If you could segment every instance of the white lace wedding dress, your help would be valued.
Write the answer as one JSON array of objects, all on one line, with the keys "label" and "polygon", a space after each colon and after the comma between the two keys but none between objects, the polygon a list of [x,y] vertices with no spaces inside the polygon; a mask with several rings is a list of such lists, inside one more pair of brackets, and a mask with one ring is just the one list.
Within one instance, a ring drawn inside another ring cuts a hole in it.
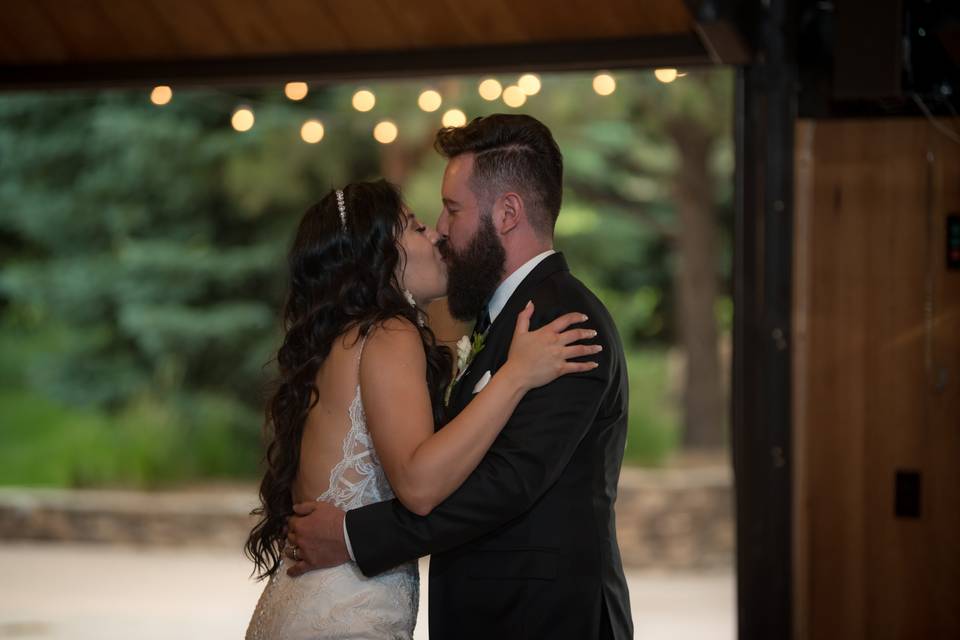
[{"label": "white lace wedding dress", "polygon": [[[336,567],[310,572],[294,579],[285,574],[289,561],[285,558],[281,567],[270,579],[260,598],[246,633],[247,640],[411,640],[415,625],[419,600],[419,575],[416,561],[371,578],[365,577],[353,562]],[[393,493],[374,450],[367,428],[359,384],[349,410],[350,427],[343,442],[343,457],[331,471],[328,489],[318,499],[346,510],[393,498]],[[360,355],[365,341],[360,341]]]}]

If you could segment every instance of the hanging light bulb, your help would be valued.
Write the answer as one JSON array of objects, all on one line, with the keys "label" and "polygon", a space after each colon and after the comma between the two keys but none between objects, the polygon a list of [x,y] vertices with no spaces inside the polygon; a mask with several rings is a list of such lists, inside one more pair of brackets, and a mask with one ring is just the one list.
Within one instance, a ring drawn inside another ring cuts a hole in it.
[{"label": "hanging light bulb", "polygon": [[537,94],[541,88],[541,82],[539,77],[535,74],[525,74],[518,79],[517,86],[528,96],[532,96]]},{"label": "hanging light bulb", "polygon": [[655,70],[654,74],[657,80],[663,83],[672,83],[679,76],[676,68],[661,68]]},{"label": "hanging light bulb", "polygon": [[168,86],[161,85],[153,88],[150,97],[152,103],[156,105],[161,106],[168,104],[172,98],[172,89]]},{"label": "hanging light bulb", "polygon": [[324,137],[325,131],[323,124],[319,120],[313,119],[305,121],[301,128],[301,138],[306,142],[312,144],[318,143]]},{"label": "hanging light bulb", "polygon": [[239,132],[243,132],[247,131],[253,127],[255,120],[253,112],[248,106],[239,106],[234,112],[231,119],[231,123],[234,129]]},{"label": "hanging light bulb", "polygon": [[593,89],[598,95],[605,96],[612,94],[616,88],[616,81],[610,74],[604,73],[600,73],[595,76],[593,80]]},{"label": "hanging light bulb", "polygon": [[436,90],[425,90],[420,95],[418,99],[418,105],[424,112],[434,112],[442,105],[442,97]]},{"label": "hanging light bulb", "polygon": [[361,112],[368,112],[374,108],[376,101],[375,95],[370,90],[362,89],[354,93],[352,100],[352,104],[355,109]]},{"label": "hanging light bulb", "polygon": [[451,109],[444,114],[442,120],[443,127],[460,127],[465,125],[467,121],[465,113],[458,109]]},{"label": "hanging light bulb", "polygon": [[498,100],[502,92],[502,85],[495,79],[489,78],[482,81],[479,85],[478,90],[481,97],[488,101]]},{"label": "hanging light bulb", "polygon": [[395,141],[398,135],[398,128],[393,122],[385,120],[380,122],[375,126],[373,134],[375,139],[382,144],[389,144]]},{"label": "hanging light bulb", "polygon": [[503,90],[503,100],[506,105],[513,108],[517,108],[521,106],[526,102],[527,96],[518,85],[512,85]]},{"label": "hanging light bulb", "polygon": [[285,84],[284,92],[286,97],[293,101],[299,101],[305,98],[308,92],[308,85],[304,82],[289,82]]}]

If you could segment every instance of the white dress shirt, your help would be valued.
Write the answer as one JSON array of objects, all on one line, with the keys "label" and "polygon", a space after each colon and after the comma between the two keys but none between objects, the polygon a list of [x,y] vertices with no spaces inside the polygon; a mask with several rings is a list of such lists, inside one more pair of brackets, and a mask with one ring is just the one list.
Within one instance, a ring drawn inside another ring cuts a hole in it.
[{"label": "white dress shirt", "polygon": [[[495,321],[512,295],[527,276],[545,259],[557,251],[550,249],[533,257],[505,278],[493,293],[487,305],[487,310],[491,324]],[[344,541],[349,555],[352,561],[356,561],[350,540],[345,518],[343,528]]]},{"label": "white dress shirt", "polygon": [[530,259],[511,274],[496,288],[487,305],[488,314],[491,324],[495,321],[512,295],[526,277],[546,258],[557,251],[550,249]]}]

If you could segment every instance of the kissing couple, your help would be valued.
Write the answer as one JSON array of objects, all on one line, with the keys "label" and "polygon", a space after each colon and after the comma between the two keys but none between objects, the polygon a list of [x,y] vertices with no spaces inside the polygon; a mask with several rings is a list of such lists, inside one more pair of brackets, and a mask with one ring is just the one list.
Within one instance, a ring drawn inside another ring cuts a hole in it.
[{"label": "kissing couple", "polygon": [[[431,640],[512,639],[627,640],[633,637],[629,598],[616,536],[614,508],[626,437],[629,390],[624,352],[612,318],[597,297],[572,274],[552,243],[562,197],[563,157],[548,127],[530,116],[495,114],[436,133],[435,148],[448,160],[442,182],[442,211],[435,230],[423,225],[388,182],[357,182],[333,191],[303,214],[290,251],[288,292],[282,315],[285,335],[277,356],[279,376],[267,409],[268,442],[258,521],[245,545],[260,578],[269,578],[247,629],[247,639],[410,640],[416,623],[419,595],[417,559],[430,554],[429,632]],[[444,295],[454,318],[475,321],[473,332],[458,343],[456,354],[436,341],[423,308]]]}]

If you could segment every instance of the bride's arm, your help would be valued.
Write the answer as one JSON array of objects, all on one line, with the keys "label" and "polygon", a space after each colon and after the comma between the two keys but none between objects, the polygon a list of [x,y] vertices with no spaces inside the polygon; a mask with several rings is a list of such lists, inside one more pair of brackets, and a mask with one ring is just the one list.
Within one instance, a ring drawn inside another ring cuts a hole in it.
[{"label": "bride's arm", "polygon": [[426,361],[419,333],[409,322],[399,319],[390,320],[371,333],[365,345],[360,371],[362,398],[368,426],[379,458],[396,496],[408,510],[425,516],[460,486],[478,464],[512,414],[519,401],[528,390],[545,384],[564,374],[589,370],[596,367],[596,362],[567,362],[571,359],[596,353],[600,346],[570,344],[595,336],[596,332],[586,329],[564,329],[587,318],[579,314],[568,314],[535,332],[528,331],[533,305],[529,305],[519,316],[508,360],[459,415],[435,434],[430,400],[426,382]]}]

